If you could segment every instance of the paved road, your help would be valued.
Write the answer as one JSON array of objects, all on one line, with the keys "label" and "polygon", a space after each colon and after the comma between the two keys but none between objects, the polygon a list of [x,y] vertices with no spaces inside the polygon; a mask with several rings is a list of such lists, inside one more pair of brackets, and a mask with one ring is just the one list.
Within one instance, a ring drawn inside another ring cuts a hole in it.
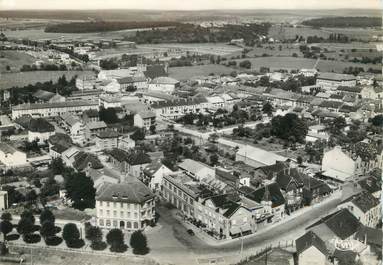
[{"label": "paved road", "polygon": [[[152,257],[168,264],[177,264],[184,265],[199,264],[198,260],[206,258],[219,257],[223,258],[222,264],[231,264],[237,262],[241,259],[240,251],[241,245],[241,239],[229,242],[227,244],[216,246],[209,245],[196,237],[188,235],[185,227],[166,210],[160,207],[159,210],[161,217],[162,229],[164,233],[172,233],[174,237],[178,240],[179,244],[170,246],[162,247],[156,244],[153,248]],[[264,232],[260,232],[250,237],[244,238],[243,243],[243,257],[250,255],[263,248],[271,244],[275,245],[279,242],[284,242],[293,240],[305,233],[305,228],[314,222],[316,219],[326,215],[337,207],[341,199],[335,198],[313,208],[303,214],[269,230]],[[167,241],[168,235],[161,240]],[[161,253],[166,253],[166,255],[161,255]],[[152,242],[149,236],[149,242]]]}]

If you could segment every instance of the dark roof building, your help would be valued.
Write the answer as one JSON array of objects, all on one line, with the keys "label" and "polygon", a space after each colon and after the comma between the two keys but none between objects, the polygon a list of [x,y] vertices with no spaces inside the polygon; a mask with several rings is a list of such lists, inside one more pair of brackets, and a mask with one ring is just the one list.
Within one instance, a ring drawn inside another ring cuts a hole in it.
[{"label": "dark roof building", "polygon": [[89,167],[94,169],[98,169],[103,168],[103,166],[101,162],[96,155],[89,153],[88,153],[81,151],[74,157],[73,167],[78,171],[81,171]]},{"label": "dark roof building", "polygon": [[272,183],[268,185],[267,185],[255,190],[252,188],[244,186],[239,189],[239,192],[246,197],[256,202],[260,203],[263,201],[271,201],[272,203],[272,208],[280,206],[285,204],[285,199],[281,192],[279,185],[276,183]]},{"label": "dark roof building", "polygon": [[28,127],[29,131],[34,132],[43,133],[47,132],[51,132],[55,131],[55,127],[50,123],[46,120],[42,118],[38,118],[36,119],[31,119]]},{"label": "dark roof building", "polygon": [[154,195],[148,187],[140,181],[130,181],[132,182],[114,184],[110,183],[106,183],[102,185],[96,195],[96,201],[118,202],[127,203],[142,204],[149,200],[153,199]]}]

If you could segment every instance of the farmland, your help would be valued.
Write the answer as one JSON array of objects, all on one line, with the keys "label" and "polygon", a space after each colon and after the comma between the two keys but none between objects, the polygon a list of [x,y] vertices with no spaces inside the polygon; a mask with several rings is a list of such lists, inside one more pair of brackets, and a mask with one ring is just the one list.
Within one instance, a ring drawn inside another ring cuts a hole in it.
[{"label": "farmland", "polygon": [[5,89],[10,88],[16,86],[22,87],[30,84],[34,84],[38,82],[44,82],[52,80],[54,82],[56,82],[58,78],[64,75],[69,79],[77,75],[91,73],[87,71],[35,71],[33,72],[7,73],[2,73],[0,80],[0,89]]},{"label": "farmland", "polygon": [[13,51],[0,51],[0,73],[5,72],[6,70],[6,66],[10,66],[12,71],[17,70],[19,70],[22,65],[27,64],[31,64],[35,62],[35,59],[31,56],[23,52]]},{"label": "farmland", "polygon": [[233,69],[226,67],[222,65],[209,64],[209,65],[192,66],[188,67],[173,67],[169,68],[169,76],[179,80],[185,80],[190,78],[196,76],[206,75],[211,73],[218,74],[227,74],[232,73]]},{"label": "farmland", "polygon": [[[282,69],[291,70],[305,68],[313,68],[316,62],[315,59],[302,58],[286,57],[260,57],[256,58],[250,58],[246,59],[252,63],[252,69],[257,70],[261,67],[267,67],[271,70],[277,70]],[[379,65],[367,64],[354,63],[337,61],[320,60],[317,66],[318,71],[329,72],[333,71],[341,74],[346,67],[362,67],[366,70],[370,67],[374,69],[379,69]],[[237,60],[238,62],[245,59]]]}]

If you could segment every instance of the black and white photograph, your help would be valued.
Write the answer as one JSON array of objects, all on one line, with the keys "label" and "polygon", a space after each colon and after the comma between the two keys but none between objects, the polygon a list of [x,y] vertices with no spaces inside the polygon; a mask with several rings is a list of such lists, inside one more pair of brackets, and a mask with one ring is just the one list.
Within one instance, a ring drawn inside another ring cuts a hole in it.
[{"label": "black and white photograph", "polygon": [[382,261],[383,71],[383,0],[188,0],[0,0],[0,265],[337,265],[382,265]]}]

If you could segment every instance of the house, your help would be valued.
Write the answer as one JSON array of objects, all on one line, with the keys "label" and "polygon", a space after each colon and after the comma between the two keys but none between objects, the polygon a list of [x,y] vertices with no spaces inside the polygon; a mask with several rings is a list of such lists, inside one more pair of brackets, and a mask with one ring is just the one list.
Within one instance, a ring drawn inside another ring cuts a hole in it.
[{"label": "house", "polygon": [[379,99],[382,100],[383,98],[383,88],[380,86],[364,86],[360,92],[362,99],[379,100]]},{"label": "house", "polygon": [[381,211],[380,200],[376,198],[366,191],[361,192],[361,193],[354,195],[347,199],[342,202],[338,207],[338,209],[347,209],[364,225],[370,227],[375,228],[381,220],[382,216]]},{"label": "house", "polygon": [[299,264],[325,265],[329,265],[333,264],[331,257],[332,253],[331,247],[313,232],[309,231],[302,236],[296,240],[296,248],[298,259]]},{"label": "house", "polygon": [[128,91],[139,90],[143,90],[147,89],[148,85],[147,80],[144,76],[128,76],[126,77],[125,77],[117,79],[117,81],[120,86],[120,91]]},{"label": "house", "polygon": [[97,110],[93,110],[87,110],[82,113],[82,119],[85,124],[89,123],[90,122],[98,122],[99,120],[99,112]]},{"label": "house", "polygon": [[98,169],[104,168],[103,167],[103,165],[97,156],[91,153],[83,152],[85,151],[81,151],[76,154],[75,153],[74,160],[72,166],[78,171],[83,171],[89,168]]},{"label": "house", "polygon": [[74,115],[67,113],[60,116],[62,120],[61,125],[70,136],[72,139],[74,143],[81,145],[85,144],[85,128],[83,123],[80,118]]},{"label": "house", "polygon": [[122,78],[128,76],[132,75],[132,71],[129,69],[114,69],[112,70],[101,70],[98,74],[97,78],[100,80],[106,80]]},{"label": "house", "polygon": [[96,134],[96,144],[97,148],[101,150],[108,149],[118,148],[119,142],[119,140],[121,137],[118,132],[117,132],[113,130],[104,130],[106,131],[102,131]]},{"label": "house", "polygon": [[107,229],[118,228],[128,232],[145,229],[147,226],[155,223],[155,204],[154,195],[149,188],[139,181],[133,181],[125,183],[104,183],[99,189],[96,194],[96,213],[97,225]]},{"label": "house", "polygon": [[128,136],[126,137],[121,137],[119,140],[118,148],[125,150],[129,150],[134,148],[135,146],[135,141]]},{"label": "house", "polygon": [[12,119],[15,119],[24,115],[29,115],[33,117],[49,117],[60,116],[64,114],[80,114],[87,110],[92,109],[98,110],[99,106],[98,102],[77,100],[77,101],[56,102],[52,103],[21,104],[12,107]]},{"label": "house", "polygon": [[323,125],[311,125],[313,126],[309,126],[307,134],[305,140],[306,142],[310,142],[323,141],[328,142],[330,138],[330,136],[326,131],[326,127]]},{"label": "house", "polygon": [[153,112],[149,110],[145,110],[147,111],[141,111],[135,114],[134,117],[134,126],[136,126],[140,128],[144,128],[149,131],[151,126],[155,126],[156,122],[156,114]]},{"label": "house", "polygon": [[321,72],[317,77],[316,81],[316,85],[320,86],[325,90],[335,90],[340,86],[348,86],[353,87],[351,86],[356,86],[356,77],[352,75],[333,73],[325,72]]},{"label": "house", "polygon": [[49,138],[51,136],[55,134],[55,127],[50,123],[46,120],[42,118],[39,118],[35,119],[31,119],[28,128],[28,142],[32,142],[36,140],[37,140],[39,144],[44,144]]},{"label": "house", "polygon": [[311,69],[300,69],[298,73],[300,75],[302,75],[306,77],[313,77],[318,73],[317,69],[313,68]]},{"label": "house", "polygon": [[322,175],[327,178],[331,179],[337,182],[343,183],[354,175],[356,169],[356,165],[355,161],[342,151],[341,147],[337,146],[330,150],[324,153],[322,160]]},{"label": "house", "polygon": [[61,133],[55,133],[54,135],[50,136],[48,140],[49,150],[49,155],[53,158],[57,158],[62,157],[62,153],[66,150],[70,148],[73,144],[71,137],[69,135]]},{"label": "house", "polygon": [[368,176],[358,181],[357,183],[360,188],[368,192],[373,196],[378,199],[382,198],[381,197],[381,186],[382,188],[381,177],[382,173],[381,169],[375,169],[374,171],[370,172]]},{"label": "house", "polygon": [[27,164],[27,158],[26,153],[20,151],[8,144],[3,142],[0,142],[0,162],[4,165],[6,169],[10,169],[12,168],[26,166]]},{"label": "house", "polygon": [[95,122],[89,122],[84,126],[85,138],[88,141],[92,140],[97,134],[106,130],[107,128],[107,126],[105,122],[103,121],[99,121]]},{"label": "house", "polygon": [[200,180],[204,178],[210,177],[214,178],[215,174],[215,169],[209,166],[198,161],[197,161],[190,159],[186,159],[178,165],[178,168],[183,171],[189,176],[196,180]]},{"label": "house", "polygon": [[78,153],[80,153],[80,151],[78,147],[73,146],[69,148],[62,152],[61,157],[63,161],[64,165],[69,166],[67,167],[72,167],[73,163],[75,162],[75,158]]},{"label": "house", "polygon": [[276,163],[278,161],[283,161],[283,162],[288,160],[288,158],[284,157],[268,151],[255,147],[248,145],[244,145],[246,146],[241,147],[236,154],[236,161],[242,161],[246,164],[255,168],[256,168],[268,165],[272,165]]},{"label": "house", "polygon": [[152,162],[149,156],[142,152],[133,151],[127,152],[121,149],[115,148],[106,152],[110,157],[113,164],[118,167],[120,171],[128,173],[133,176],[138,178],[142,176],[143,170],[146,166]]},{"label": "house", "polygon": [[160,192],[161,190],[161,186],[163,181],[163,177],[165,176],[173,173],[174,172],[160,162],[156,161],[157,162],[153,162],[145,167],[143,170],[143,182],[154,192]]},{"label": "house", "polygon": [[180,86],[180,82],[179,81],[175,79],[170,77],[166,77],[162,76],[163,77],[159,77],[152,79],[148,86],[148,91],[155,92],[159,92],[166,93],[170,94],[174,92],[176,88],[177,88]]},{"label": "house", "polygon": [[194,215],[197,221],[206,226],[210,233],[220,238],[233,238],[249,234],[254,233],[256,229],[256,224],[251,212],[240,204],[237,201],[236,197],[229,194],[224,194],[220,195],[215,195],[203,198],[199,198],[196,203]]},{"label": "house", "polygon": [[268,223],[280,221],[283,218],[285,210],[285,205],[286,201],[277,183],[272,183],[263,186],[257,189],[245,186],[239,187],[239,193],[243,196],[261,205],[259,206],[253,214],[259,226]]}]

